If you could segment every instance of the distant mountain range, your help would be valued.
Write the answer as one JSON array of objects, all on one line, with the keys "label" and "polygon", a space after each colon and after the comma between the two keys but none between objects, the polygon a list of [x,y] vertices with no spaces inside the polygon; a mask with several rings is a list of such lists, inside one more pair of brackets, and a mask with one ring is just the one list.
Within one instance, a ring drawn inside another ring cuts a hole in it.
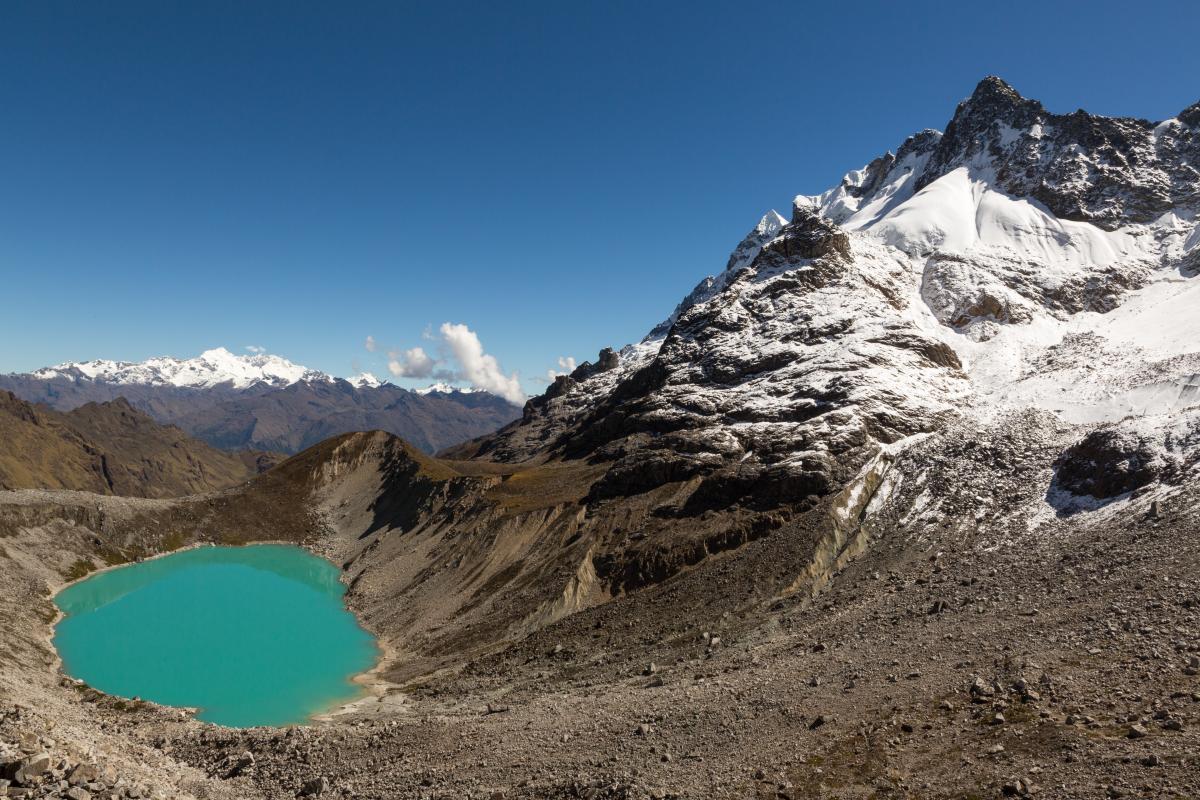
[{"label": "distant mountain range", "polygon": [[0,489],[68,489],[124,496],[162,498],[214,491],[235,485],[274,465],[281,457],[247,451],[239,454],[226,453],[191,438],[175,427],[161,425],[120,399],[105,403],[88,403],[65,414],[28,403],[8,392],[0,391]]},{"label": "distant mountain range", "polygon": [[188,434],[223,450],[259,450],[293,453],[340,433],[379,429],[399,436],[429,453],[494,431],[520,416],[520,410],[503,399],[482,391],[465,391],[441,384],[413,392],[363,373],[347,381],[269,354],[240,356],[218,347],[192,359],[156,358],[141,362],[99,360],[66,363],[25,374],[0,375],[0,388],[26,401],[43,404],[59,411],[70,411],[88,403],[104,403],[120,398],[160,423],[174,425]]}]

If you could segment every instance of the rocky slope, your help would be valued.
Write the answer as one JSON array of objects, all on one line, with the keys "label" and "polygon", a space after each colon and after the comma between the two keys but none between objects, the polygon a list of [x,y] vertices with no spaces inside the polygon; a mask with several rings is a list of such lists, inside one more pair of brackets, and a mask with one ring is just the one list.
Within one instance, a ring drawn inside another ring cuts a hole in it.
[{"label": "rocky slope", "polygon": [[[236,490],[168,502],[29,492],[0,495],[3,621],[5,702],[30,706],[0,725],[14,749],[22,733],[89,744],[127,771],[115,780],[183,796],[722,798],[1192,797],[1200,793],[1200,593],[1196,511],[1198,345],[1195,106],[1162,123],[1052,114],[990,77],[957,110],[945,132],[923,131],[818,197],[798,197],[788,218],[767,214],[714,277],[703,280],[647,338],[562,377],[508,427],[432,458],[382,433],[332,438]],[[44,638],[47,598],[80,559],[94,566],[202,541],[242,542],[248,537],[300,541],[343,566],[351,604],[386,650],[363,700],[306,729],[229,731],[60,685]]]},{"label": "rocky slope", "polygon": [[122,400],[99,404],[89,403],[65,414],[21,401],[12,394],[0,391],[0,489],[68,489],[136,497],[174,497],[226,488],[245,481],[272,465],[277,457],[264,453],[228,454],[190,438],[177,428],[160,425]]},{"label": "rocky slope", "polygon": [[349,382],[268,354],[237,356],[219,348],[192,359],[159,358],[140,363],[99,361],[65,364],[26,374],[0,375],[0,390],[7,390],[28,401],[67,411],[89,402],[107,402],[120,397],[161,423],[178,426],[185,432],[216,447],[234,451],[250,449],[295,453],[332,436],[351,431],[386,430],[430,452],[491,432],[517,417],[520,411],[502,399],[488,393],[445,390],[414,392],[362,375]]}]

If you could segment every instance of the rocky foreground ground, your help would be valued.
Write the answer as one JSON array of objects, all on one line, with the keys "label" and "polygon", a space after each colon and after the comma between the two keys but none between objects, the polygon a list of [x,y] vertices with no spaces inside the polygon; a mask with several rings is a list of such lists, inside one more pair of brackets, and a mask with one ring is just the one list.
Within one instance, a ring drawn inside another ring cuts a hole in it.
[{"label": "rocky foreground ground", "polygon": [[[829,573],[797,576],[797,591],[747,593],[748,576],[795,557],[794,543],[781,534],[763,535],[650,588],[624,593],[407,682],[377,681],[366,700],[326,721],[283,729],[232,730],[193,721],[184,712],[102,695],[60,675],[48,638],[54,613],[48,597],[78,557],[94,557],[97,541],[142,542],[147,518],[169,528],[182,518],[224,540],[221,508],[60,493],[13,492],[0,498],[4,566],[0,669],[0,797],[142,797],[580,798],[718,797],[775,798],[1200,797],[1200,572],[1192,485],[1153,486],[1086,513],[1061,512],[1048,502],[1046,488],[1063,435],[1044,420],[1025,416],[982,430],[948,432],[948,440],[917,442],[901,453],[860,518],[867,539],[826,564]],[[293,521],[298,538],[338,560],[346,551],[348,530]],[[359,581],[349,594],[352,605],[370,612],[370,581]],[[379,630],[394,659],[405,637]],[[812,514],[835,514],[832,500]],[[361,480],[343,470],[338,485]]]}]

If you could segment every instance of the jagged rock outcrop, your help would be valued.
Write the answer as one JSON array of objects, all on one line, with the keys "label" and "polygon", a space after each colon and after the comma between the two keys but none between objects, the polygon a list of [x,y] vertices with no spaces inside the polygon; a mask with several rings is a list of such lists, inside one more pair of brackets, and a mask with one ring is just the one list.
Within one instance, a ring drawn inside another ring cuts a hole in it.
[{"label": "jagged rock outcrop", "polygon": [[1075,494],[1091,496],[1098,499],[1111,498],[1144,487],[1160,478],[1169,465],[1152,442],[1133,432],[1114,429],[1102,429],[1089,434],[1082,440],[1065,451],[1057,464],[1056,483],[1060,488]]},{"label": "jagged rock outcrop", "polygon": [[1048,113],[1040,102],[1023,98],[999,77],[984,78],[970,98],[961,103],[915,186],[917,192],[960,166],[977,163],[993,169],[996,187],[1014,196],[1035,198],[1061,219],[1090,222],[1108,230],[1129,223],[1147,223],[1171,209],[1193,202],[1200,196],[1200,139],[1193,106],[1172,120],[1156,123],[1138,119],[1103,117],[1080,110],[1066,115]]},{"label": "jagged rock outcrop", "polygon": [[1054,487],[1076,495],[1084,495],[1103,500],[1134,492],[1157,482],[1173,484],[1181,480],[1200,460],[1200,411],[1193,409],[1165,417],[1132,418],[1091,431],[1080,440],[1064,450],[1055,465]]},{"label": "jagged rock outcrop", "polygon": [[954,351],[913,325],[902,273],[874,246],[853,253],[850,235],[806,203],[798,203],[791,221],[758,249],[752,262],[721,278],[722,289],[703,302],[683,304],[662,340],[627,352],[616,380],[596,384],[593,379],[547,393],[522,424],[494,438],[491,451],[503,459],[528,457],[545,444],[562,455],[614,463],[590,494],[594,500],[643,493],[661,485],[696,479],[694,507],[726,507],[742,502],[764,508],[822,496],[835,489],[861,457],[854,454],[873,441],[892,441],[934,427],[939,416],[949,412],[964,383]]}]

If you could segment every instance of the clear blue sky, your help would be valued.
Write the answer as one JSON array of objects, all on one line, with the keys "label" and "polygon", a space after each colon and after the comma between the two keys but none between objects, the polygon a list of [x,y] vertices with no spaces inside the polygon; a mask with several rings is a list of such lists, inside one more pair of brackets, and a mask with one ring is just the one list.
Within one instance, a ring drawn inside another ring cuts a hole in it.
[{"label": "clear blue sky", "polygon": [[[820,191],[918,129],[941,126],[984,74],[995,73],[1053,109],[1166,118],[1200,98],[1200,4],[1193,2],[826,3],[580,2],[456,3],[40,2],[0,5],[0,371],[19,371],[65,360],[195,354],[208,347],[258,345],[302,363],[346,376],[359,367],[384,373],[383,350],[424,345],[422,331],[448,321],[468,325],[505,370],[538,377],[561,356],[591,359],[600,347],[638,340],[703,276],[722,269],[727,253],[768,207],[786,212],[792,195]],[[382,345],[374,355],[362,347],[368,334]]]}]

